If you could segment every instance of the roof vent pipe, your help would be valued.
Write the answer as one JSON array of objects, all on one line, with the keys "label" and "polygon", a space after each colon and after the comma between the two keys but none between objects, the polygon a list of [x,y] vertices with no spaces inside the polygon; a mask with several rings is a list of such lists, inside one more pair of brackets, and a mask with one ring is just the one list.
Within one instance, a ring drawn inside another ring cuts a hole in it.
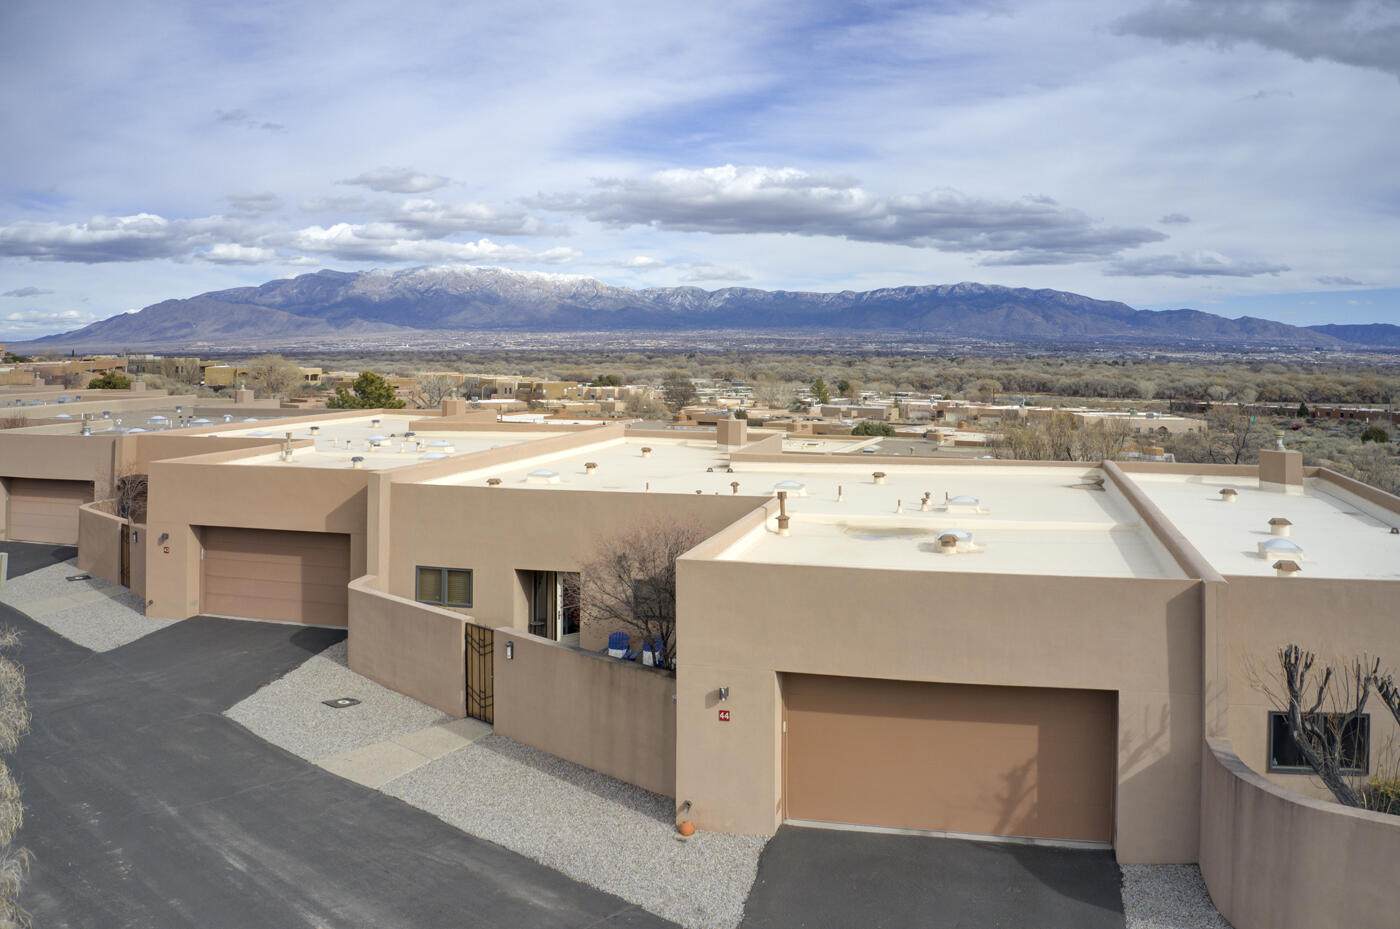
[{"label": "roof vent pipe", "polygon": [[646,458],[650,458],[652,453],[651,447],[641,447],[641,457]]},{"label": "roof vent pipe", "polygon": [[381,422],[380,418],[371,418],[371,427],[379,427]]},{"label": "roof vent pipe", "polygon": [[351,467],[354,469],[363,469],[364,458],[361,456],[355,456],[351,458]]},{"label": "roof vent pipe", "polygon": [[1272,536],[1285,537],[1290,536],[1291,530],[1291,521],[1282,517],[1274,517],[1269,520],[1270,531]]},{"label": "roof vent pipe", "polygon": [[1290,560],[1280,560],[1272,564],[1277,577],[1289,577],[1301,571],[1301,567],[1294,561]]},{"label": "roof vent pipe", "polygon": [[585,468],[586,474],[591,476],[597,470],[598,466],[597,462],[586,462],[584,466]]},{"label": "roof vent pipe", "polygon": [[837,503],[843,502],[843,486],[838,484],[838,491],[836,499]]},{"label": "roof vent pipe", "polygon": [[314,437],[319,431],[320,427],[317,425],[313,425],[308,428],[310,432]]},{"label": "roof vent pipe", "polygon": [[738,481],[733,481],[729,483],[731,485],[733,495],[737,495],[740,485]]},{"label": "roof vent pipe", "polygon": [[493,487],[499,486],[502,482],[500,478],[493,478],[495,477],[487,479],[487,485]]},{"label": "roof vent pipe", "polygon": [[1233,503],[1237,502],[1238,496],[1237,490],[1228,487],[1219,491],[1220,500],[1224,503]]},{"label": "roof vent pipe", "polygon": [[778,534],[785,537],[790,535],[790,531],[789,527],[790,519],[786,511],[787,491],[779,491],[777,495],[778,496],[780,511],[777,519],[778,527]]},{"label": "roof vent pipe", "polygon": [[877,485],[883,485],[885,482],[886,473],[878,471],[873,473],[873,482]]},{"label": "roof vent pipe", "polygon": [[902,499],[897,501],[895,512],[897,514],[902,514]]},{"label": "roof vent pipe", "polygon": [[926,512],[930,510],[930,506],[931,492],[925,492],[921,500],[920,511]]},{"label": "roof vent pipe", "polygon": [[957,553],[957,546],[958,540],[957,536],[951,533],[947,533],[939,536],[937,540],[937,554],[950,555]]}]

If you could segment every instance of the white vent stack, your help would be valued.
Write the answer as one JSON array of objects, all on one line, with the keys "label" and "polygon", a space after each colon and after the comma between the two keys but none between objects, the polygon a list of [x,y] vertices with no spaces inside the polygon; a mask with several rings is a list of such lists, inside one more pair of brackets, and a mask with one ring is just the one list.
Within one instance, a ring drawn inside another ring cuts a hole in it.
[{"label": "white vent stack", "polygon": [[877,471],[872,474],[874,484],[879,485],[884,485],[886,476],[885,472]]},{"label": "white vent stack", "polygon": [[651,457],[652,451],[651,447],[642,447],[640,451],[641,451],[641,457],[645,459]]},{"label": "white vent stack", "polygon": [[486,482],[488,486],[495,487],[500,486],[502,482],[501,478],[496,478],[492,477],[494,478],[489,478]]},{"label": "white vent stack", "polygon": [[787,491],[779,491],[777,495],[779,502],[779,516],[777,517],[778,533],[781,537],[786,537],[790,535],[790,518],[786,511]]},{"label": "white vent stack", "polygon": [[586,476],[590,476],[594,475],[598,467],[598,462],[585,462],[585,470]]},{"label": "white vent stack", "polygon": [[372,418],[370,423],[372,428],[377,428],[380,426],[381,420],[378,418]]},{"label": "white vent stack", "polygon": [[1283,559],[1275,562],[1272,567],[1274,568],[1276,576],[1283,577],[1290,577],[1295,575],[1302,570],[1299,564],[1292,560]]},{"label": "white vent stack", "polygon": [[838,485],[838,490],[836,500],[839,503],[843,502],[844,496],[843,485]]},{"label": "white vent stack", "polygon": [[1290,536],[1292,523],[1288,519],[1281,517],[1273,517],[1268,521],[1270,528],[1271,535],[1277,537],[1286,537]]},{"label": "white vent stack", "polygon": [[315,425],[309,426],[310,435],[315,436],[319,431],[321,426]]},{"label": "white vent stack", "polygon": [[361,456],[355,456],[351,458],[351,467],[354,469],[362,469],[365,459]]},{"label": "white vent stack", "polygon": [[925,492],[920,503],[920,510],[927,513],[930,509],[931,492]]},{"label": "white vent stack", "polygon": [[1236,489],[1227,487],[1220,490],[1219,495],[1222,503],[1232,504],[1237,502],[1238,498],[1238,492]]}]

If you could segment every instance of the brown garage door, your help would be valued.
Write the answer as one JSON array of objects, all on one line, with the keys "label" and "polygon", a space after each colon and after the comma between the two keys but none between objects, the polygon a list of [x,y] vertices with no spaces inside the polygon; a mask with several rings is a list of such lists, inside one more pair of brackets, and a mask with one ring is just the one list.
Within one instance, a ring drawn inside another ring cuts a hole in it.
[{"label": "brown garage door", "polygon": [[78,506],[93,501],[93,482],[15,478],[10,481],[10,492],[7,527],[7,538],[14,540],[76,544],[78,540]]},{"label": "brown garage door", "polygon": [[783,679],[787,731],[785,748],[786,814],[788,818],[976,834],[1109,842],[1112,838],[1115,767],[1115,694],[1099,691],[959,685],[784,674]]},{"label": "brown garage door", "polygon": [[203,527],[203,612],[219,615],[342,626],[347,624],[347,585],[350,580],[350,536],[340,534],[211,527]]}]

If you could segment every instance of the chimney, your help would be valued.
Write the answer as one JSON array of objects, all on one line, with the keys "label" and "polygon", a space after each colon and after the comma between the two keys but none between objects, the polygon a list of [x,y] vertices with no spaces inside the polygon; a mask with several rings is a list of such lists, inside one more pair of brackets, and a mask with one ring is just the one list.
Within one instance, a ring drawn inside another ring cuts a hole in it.
[{"label": "chimney", "polygon": [[779,491],[777,495],[779,500],[780,510],[777,520],[778,524],[778,534],[781,536],[790,536],[790,531],[789,526],[790,518],[787,514],[786,509],[787,491]]},{"label": "chimney", "polygon": [[465,415],[467,408],[467,401],[464,399],[444,398],[441,407],[441,415],[444,417],[459,417]]},{"label": "chimney", "polygon": [[1261,490],[1293,494],[1303,494],[1303,466],[1301,452],[1281,449],[1264,450],[1259,453],[1259,485]]},{"label": "chimney", "polygon": [[1274,517],[1269,520],[1270,531],[1272,536],[1286,537],[1290,536],[1292,522],[1282,517]]},{"label": "chimney", "polygon": [[746,420],[730,418],[718,421],[716,430],[717,445],[730,448],[743,446],[747,444],[747,429],[748,425]]},{"label": "chimney", "polygon": [[234,391],[234,404],[239,405],[252,403],[254,399],[254,391],[244,388],[240,388]]}]

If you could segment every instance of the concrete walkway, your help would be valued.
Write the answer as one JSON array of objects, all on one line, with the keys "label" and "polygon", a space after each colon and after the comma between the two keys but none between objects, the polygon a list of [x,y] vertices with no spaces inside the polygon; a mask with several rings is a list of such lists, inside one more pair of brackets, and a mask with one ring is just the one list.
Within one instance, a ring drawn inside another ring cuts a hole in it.
[{"label": "concrete walkway", "polygon": [[493,733],[492,727],[473,719],[462,719],[439,724],[390,740],[355,749],[317,761],[319,767],[370,788],[379,789],[391,780],[409,773]]},{"label": "concrete walkway", "polygon": [[[256,737],[220,712],[343,637],[338,631],[200,618],[177,623],[101,655],[74,644],[8,606],[0,605],[0,621],[21,631],[20,659],[27,668],[33,728],[13,760],[27,808],[21,840],[36,856],[21,898],[39,926],[235,929],[365,927],[653,927],[671,925],[633,905],[451,827],[423,811],[318,768]],[[436,741],[462,735],[448,730],[404,745],[434,752]]]}]

